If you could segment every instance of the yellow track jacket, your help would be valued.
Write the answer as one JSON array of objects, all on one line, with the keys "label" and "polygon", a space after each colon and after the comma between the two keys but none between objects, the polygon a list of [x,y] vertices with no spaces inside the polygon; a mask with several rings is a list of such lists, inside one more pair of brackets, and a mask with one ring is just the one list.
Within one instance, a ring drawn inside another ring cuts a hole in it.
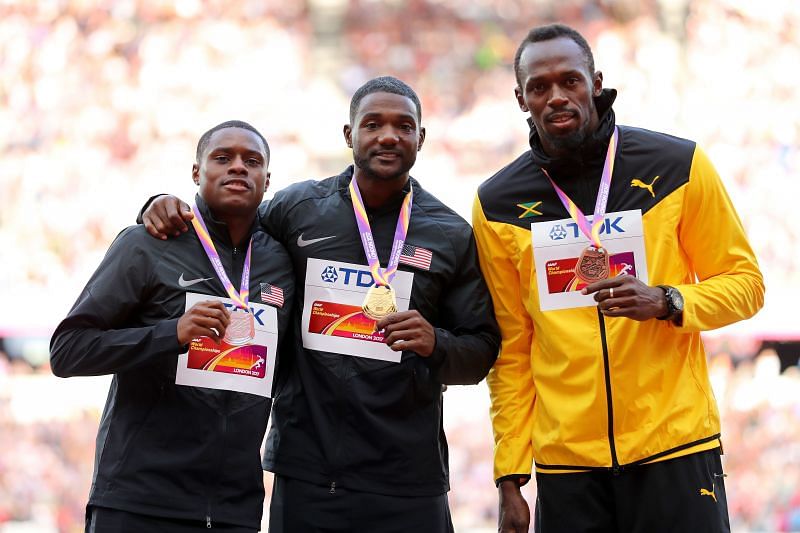
[{"label": "yellow track jacket", "polygon": [[563,472],[621,468],[685,455],[720,446],[720,418],[707,373],[706,357],[699,333],[751,317],[763,304],[763,279],[741,224],[717,173],[704,152],[693,142],[650,131],[621,126],[607,212],[641,209],[650,285],[668,284],[677,287],[685,298],[682,328],[666,321],[603,317],[596,307],[541,312],[532,256],[531,224],[570,217],[541,171],[542,165],[587,216],[593,212],[605,155],[615,118],[609,104],[616,92],[608,91],[598,99],[607,106],[595,135],[570,162],[548,159],[531,127],[531,151],[527,151],[480,186],[474,203],[473,222],[482,269],[491,292],[502,335],[501,353],[488,377],[492,402],[491,413],[495,439],[495,478],[529,479],[534,460],[538,472]]}]

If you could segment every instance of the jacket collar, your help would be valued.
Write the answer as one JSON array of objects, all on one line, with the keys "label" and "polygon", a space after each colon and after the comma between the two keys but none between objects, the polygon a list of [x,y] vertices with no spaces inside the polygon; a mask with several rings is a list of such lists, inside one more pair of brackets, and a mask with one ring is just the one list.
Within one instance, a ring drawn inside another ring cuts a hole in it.
[{"label": "jacket collar", "polygon": [[[422,190],[420,184],[410,175],[408,180],[402,189],[402,193],[393,198],[388,204],[376,210],[365,207],[370,214],[382,214],[388,212],[395,211],[399,209],[406,195],[412,186],[415,192],[414,197],[418,199],[418,193]],[[337,184],[337,188],[344,197],[350,199],[349,185],[353,177],[354,169],[354,165],[349,165],[341,174],[336,177]]]},{"label": "jacket collar", "polygon": [[[227,224],[215,218],[207,204],[199,194],[196,194],[195,199],[196,205],[202,216],[209,233],[215,245],[223,244],[229,248],[233,248],[228,229]],[[253,221],[248,235],[252,235],[259,227],[257,213],[253,214]]]},{"label": "jacket collar", "polygon": [[529,139],[532,157],[535,164],[546,169],[552,174],[564,174],[586,166],[596,164],[598,160],[602,166],[615,124],[615,115],[612,107],[618,92],[614,89],[603,89],[600,95],[593,99],[600,117],[598,127],[581,146],[567,156],[559,158],[553,158],[544,151],[537,131],[529,117],[528,122],[530,128]]}]

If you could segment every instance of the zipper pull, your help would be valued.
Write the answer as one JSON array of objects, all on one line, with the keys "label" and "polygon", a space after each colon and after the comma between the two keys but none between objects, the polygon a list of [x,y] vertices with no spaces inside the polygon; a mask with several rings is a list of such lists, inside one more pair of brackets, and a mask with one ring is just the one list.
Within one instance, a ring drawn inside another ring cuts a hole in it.
[{"label": "zipper pull", "polygon": [[211,523],[211,519],[210,515],[207,515],[206,518],[206,527],[207,529],[211,529],[212,527]]},{"label": "zipper pull", "polygon": [[336,484],[335,482],[331,482],[331,486],[329,492],[330,494],[334,494],[336,493],[335,486],[336,488]]}]

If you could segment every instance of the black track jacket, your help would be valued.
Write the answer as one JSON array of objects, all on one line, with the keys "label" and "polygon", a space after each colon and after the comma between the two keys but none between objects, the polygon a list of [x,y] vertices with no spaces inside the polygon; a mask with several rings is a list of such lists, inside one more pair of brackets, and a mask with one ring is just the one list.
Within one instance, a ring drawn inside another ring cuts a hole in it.
[{"label": "black track jacket", "polygon": [[[175,385],[177,356],[186,350],[178,343],[176,326],[185,309],[185,292],[227,296],[193,230],[168,241],[155,240],[141,225],[128,228],[117,237],[65,320],[57,327],[51,342],[52,371],[60,377],[114,374],[97,436],[94,475],[88,504],[161,517],[212,521],[260,528],[264,491],[259,454],[269,415],[270,400],[256,395]],[[268,283],[284,290],[285,305],[278,309],[279,341],[283,347],[294,295],[294,279],[286,249],[259,229],[254,219],[250,282],[250,302],[261,303],[259,283]],[[233,248],[225,225],[214,220],[199,195],[197,202],[230,280],[238,290],[246,251]]]},{"label": "black track jacket", "polygon": [[[415,195],[406,243],[433,251],[430,270],[417,269],[401,263],[399,269],[415,273],[409,308],[418,310],[436,329],[436,348],[429,359],[405,351],[399,364],[302,348],[300,318],[307,261],[311,258],[367,265],[348,189],[354,168],[350,167],[339,176],[296,184],[278,192],[262,214],[262,225],[288,248],[297,276],[296,350],[292,366],[283,365],[273,408],[273,417],[263,467],[278,474],[328,486],[389,495],[424,496],[441,494],[449,490],[447,444],[442,424],[442,384],[474,384],[483,379],[494,362],[499,346],[499,334],[486,285],[480,272],[472,230],[468,223],[426,191],[411,177]],[[381,264],[386,266],[403,195],[390,206],[368,214]],[[308,244],[313,238],[331,237]]]}]

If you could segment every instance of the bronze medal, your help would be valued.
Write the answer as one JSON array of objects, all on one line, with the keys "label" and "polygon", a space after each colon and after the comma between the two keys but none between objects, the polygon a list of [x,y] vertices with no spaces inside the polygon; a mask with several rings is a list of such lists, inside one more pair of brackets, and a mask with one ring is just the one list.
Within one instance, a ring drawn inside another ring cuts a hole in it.
[{"label": "bronze medal", "polygon": [[239,311],[230,313],[230,321],[225,333],[223,340],[227,343],[234,346],[240,346],[246,344],[252,340],[255,335],[253,314]]},{"label": "bronze medal", "polygon": [[368,290],[362,306],[362,311],[364,315],[371,319],[378,321],[393,313],[397,312],[396,298],[394,290],[389,286],[381,286],[375,285]]},{"label": "bronze medal", "polygon": [[575,273],[578,278],[589,284],[608,278],[610,273],[609,258],[609,254],[605,248],[597,248],[590,245],[582,251],[575,268]]}]

